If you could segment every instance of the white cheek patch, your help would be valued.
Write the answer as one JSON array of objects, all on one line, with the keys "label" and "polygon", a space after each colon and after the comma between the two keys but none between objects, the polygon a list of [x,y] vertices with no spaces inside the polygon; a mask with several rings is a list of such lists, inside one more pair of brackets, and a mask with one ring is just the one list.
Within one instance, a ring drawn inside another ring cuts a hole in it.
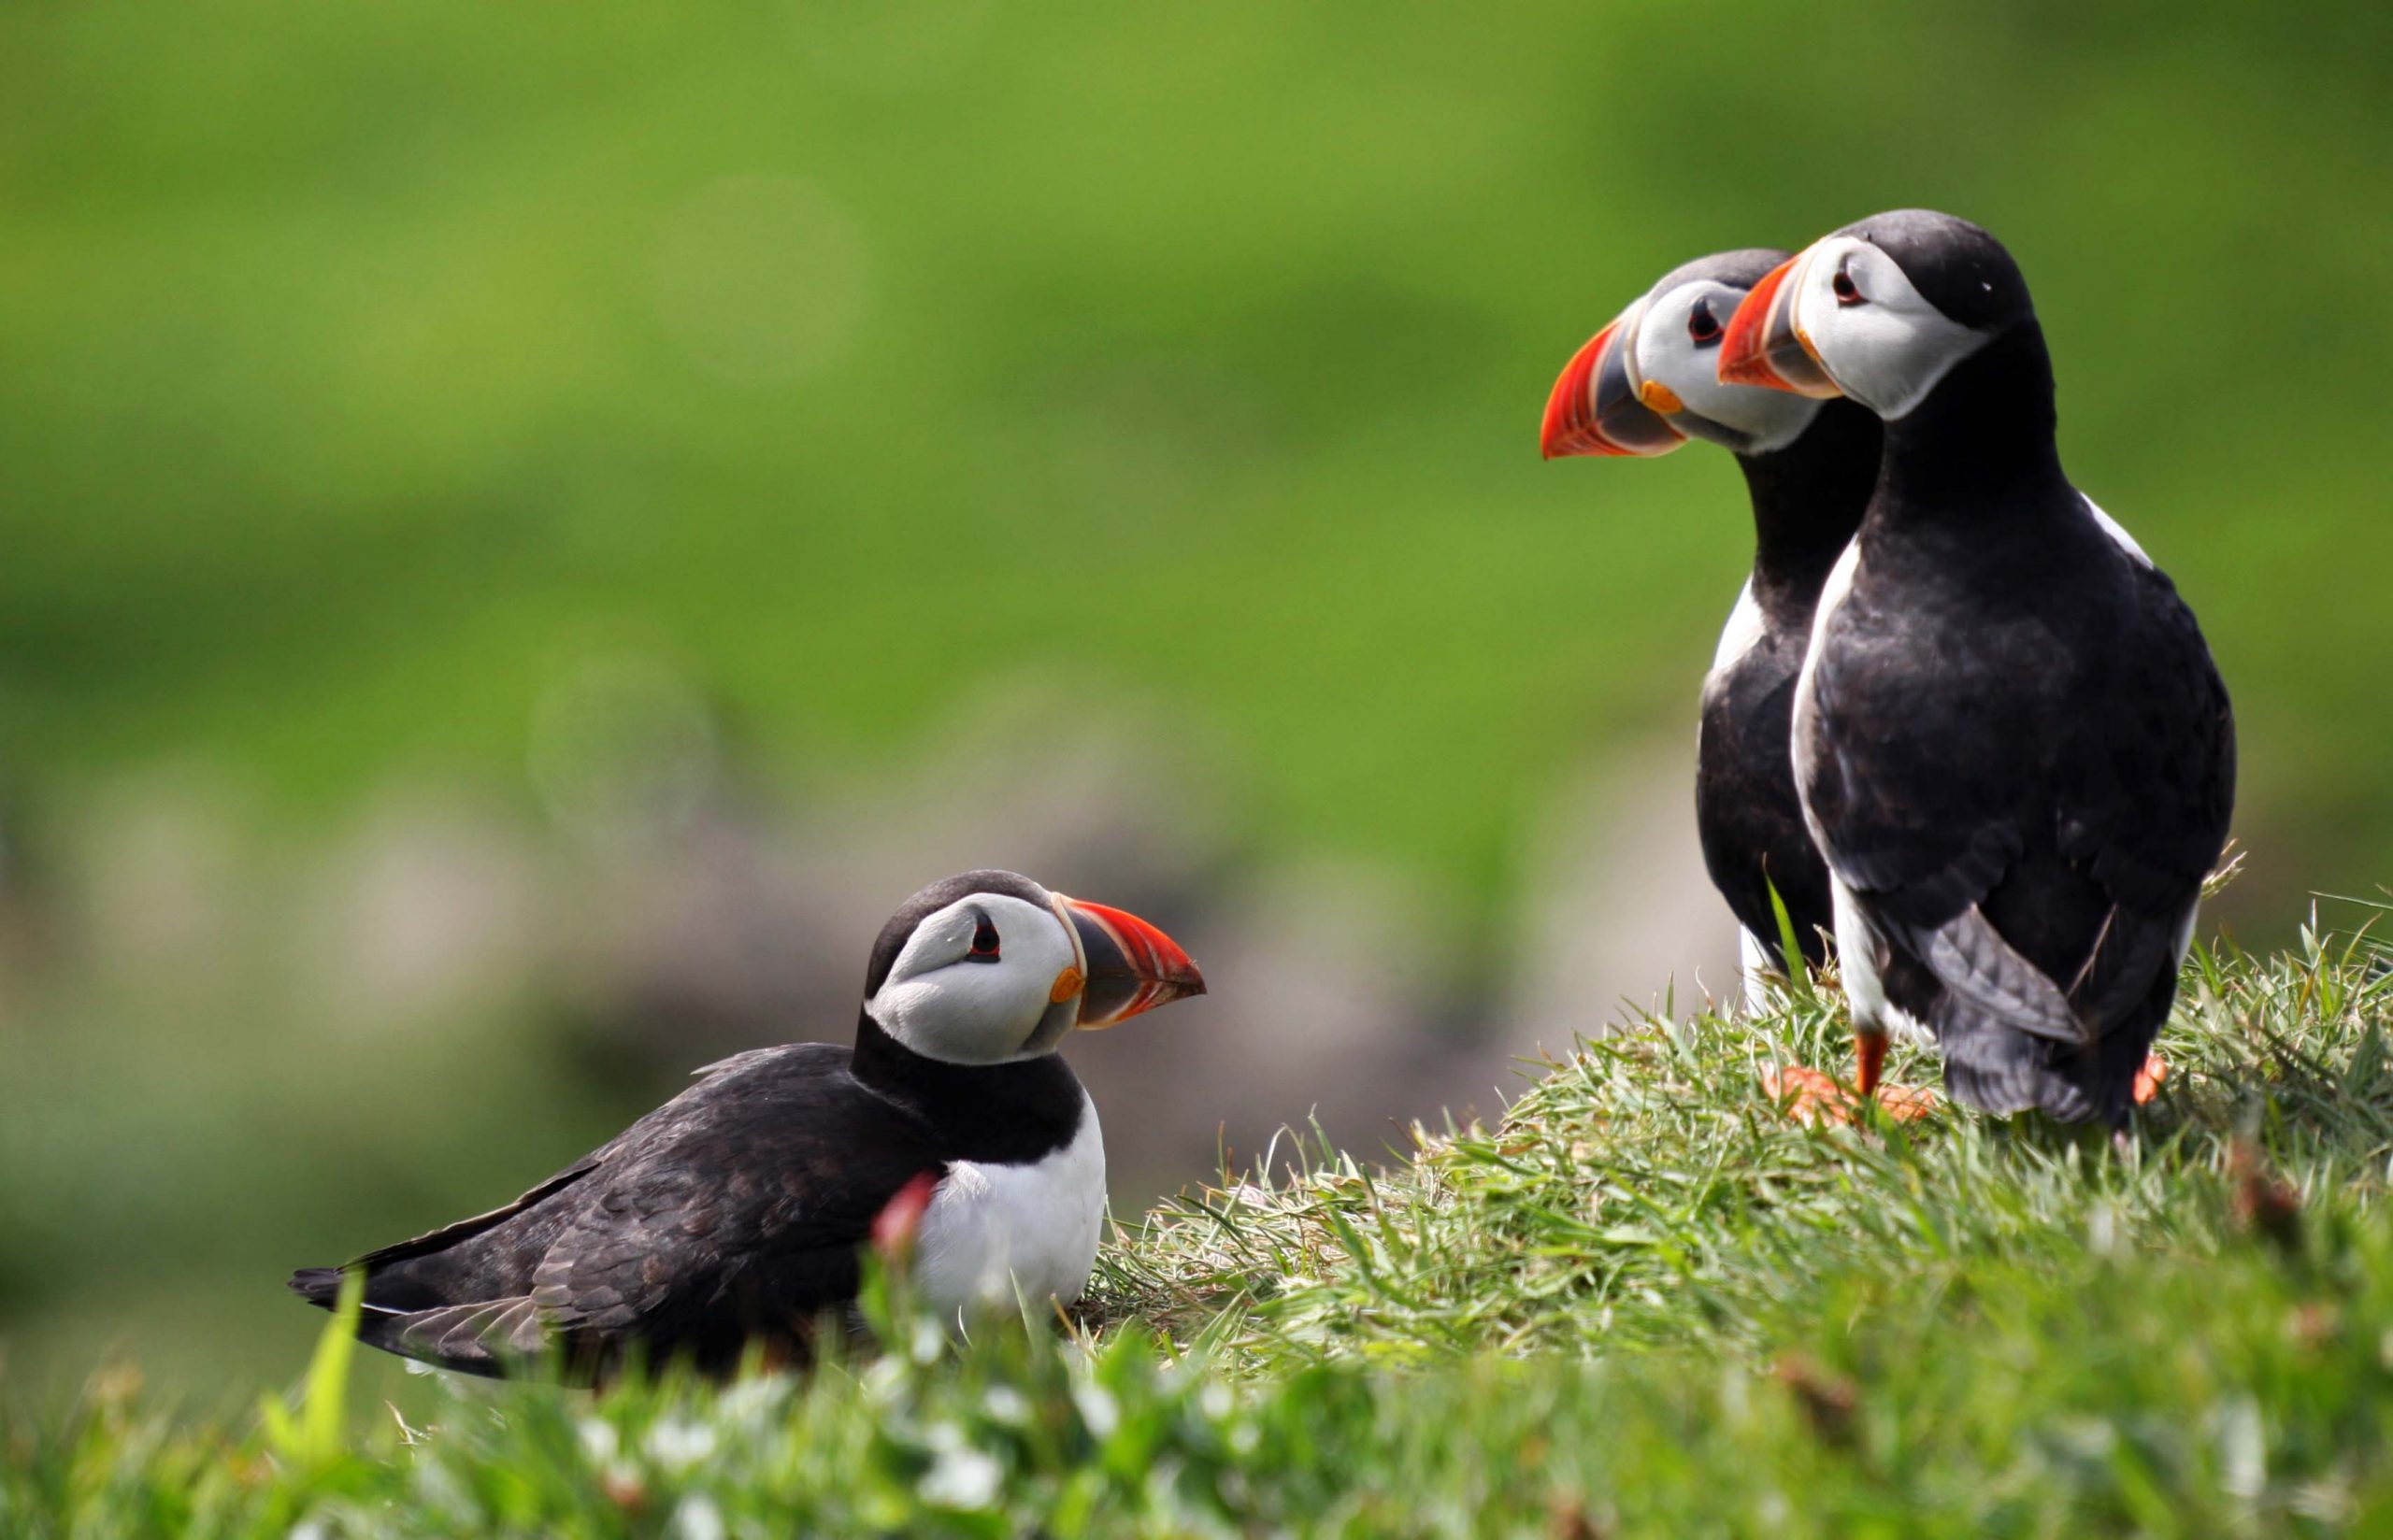
[{"label": "white cheek patch", "polygon": [[927,917],[918,923],[892,965],[889,979],[893,985],[933,971],[953,961],[968,948],[975,925],[973,901],[967,899]]},{"label": "white cheek patch", "polygon": [[873,1002],[874,1015],[897,1041],[922,1054],[946,1062],[984,1063],[1002,1062],[1015,1056],[1037,1025],[1039,1012],[1021,1022],[1025,993],[1016,965],[1002,961],[993,964],[959,963],[916,978],[885,986]]},{"label": "white cheek patch", "polygon": [[[1053,911],[1007,895],[979,894],[924,920],[902,951],[887,980],[867,1005],[875,1020],[908,1048],[948,1063],[999,1063],[1050,1050],[1053,1044],[1035,1045],[1059,973],[1077,964],[1074,939]],[[998,932],[1001,949],[996,962],[968,959],[966,955],[979,914],[987,914]]]},{"label": "white cheek patch", "polygon": [[[1840,237],[1816,248],[1806,259],[1795,302],[1795,321],[1839,388],[1888,421],[1905,416],[1918,406],[1952,368],[1990,340],[1987,335],[1952,321],[1921,296],[1896,263],[1872,245],[1855,237]],[[1848,272],[1863,297],[1859,304],[1841,304],[1833,289],[1839,271]]]},{"label": "white cheek patch", "polygon": [[[1820,406],[1818,400],[1770,389],[1722,383],[1718,378],[1719,347],[1698,348],[1687,330],[1695,302],[1709,299],[1714,317],[1724,329],[1744,296],[1743,292],[1709,280],[1688,283],[1644,303],[1632,338],[1636,374],[1668,387],[1688,412],[1730,430],[1742,441],[1727,446],[1743,454],[1768,453],[1786,447],[1811,424]],[[1694,435],[1705,436],[1702,427],[1679,416],[1672,422]]]}]

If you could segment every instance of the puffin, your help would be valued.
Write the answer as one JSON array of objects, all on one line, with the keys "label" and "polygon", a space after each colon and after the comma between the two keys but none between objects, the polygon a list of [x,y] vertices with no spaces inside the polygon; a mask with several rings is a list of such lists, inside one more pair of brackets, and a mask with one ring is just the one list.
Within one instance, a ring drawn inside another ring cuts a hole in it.
[{"label": "puffin", "polygon": [[1093,1266],[1107,1189],[1097,1110],[1057,1050],[1072,1031],[1100,1029],[1205,990],[1198,967],[1162,930],[1123,910],[1064,896],[1008,870],[974,870],[923,888],[896,911],[872,947],[853,1046],[805,1042],[748,1051],[698,1070],[695,1085],[506,1205],[334,1266],[298,1270],[288,1286],[310,1304],[333,1309],[348,1274],[363,1275],[361,1341],[448,1370],[498,1376],[553,1353],[572,1375],[596,1378],[633,1358],[724,1375],[754,1346],[779,1361],[806,1362],[816,1321],[852,1305],[867,1247],[907,1259],[917,1297],[943,1314],[1080,1298]]},{"label": "puffin", "polygon": [[1881,472],[1857,534],[1827,578],[1796,692],[1791,749],[1803,816],[1828,865],[1839,957],[1854,1017],[1859,1093],[1876,1091],[1890,1029],[1915,1023],[1937,1040],[1947,1094],[1978,1111],[2107,1124],[2121,1140],[2148,1082],[2147,1051],[2171,1008],[2205,877],[2226,847],[2233,802],[2237,750],[2231,704],[2198,622],[2170,579],[2071,485],[2056,449],[2054,369],[2022,273],[1987,231],[1947,213],[1899,209],[1836,230],[1770,271],[1738,307],[1717,355],[1720,380],[1860,403],[1884,421]]},{"label": "puffin", "polygon": [[1859,404],[1720,382],[1716,358],[1729,319],[1753,287],[1789,256],[1784,250],[1751,249],[1707,255],[1671,270],[1569,359],[1548,398],[1540,437],[1543,457],[1663,455],[1696,437],[1733,454],[1745,480],[1755,539],[1751,571],[1730,612],[1699,694],[1696,805],[1698,838],[1708,875],[1736,919],[1748,1007],[1760,1008],[1764,983],[1784,968],[1774,890],[1810,968],[1823,964],[1833,922],[1828,871],[1802,818],[1789,751],[1794,694],[1822,585],[1856,531],[1876,483],[1882,433],[1877,417]]}]

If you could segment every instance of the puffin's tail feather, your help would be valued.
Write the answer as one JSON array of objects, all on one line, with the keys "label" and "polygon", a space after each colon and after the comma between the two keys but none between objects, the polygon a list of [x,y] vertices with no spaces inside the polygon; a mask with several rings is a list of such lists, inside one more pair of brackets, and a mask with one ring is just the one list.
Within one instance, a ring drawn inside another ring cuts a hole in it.
[{"label": "puffin's tail feather", "polygon": [[1943,1051],[1945,1086],[1956,1102],[1999,1116],[2035,1108],[2063,1122],[2099,1121],[2114,1129],[2125,1127],[2133,1107],[2135,1082],[2173,999],[2174,976],[2159,978],[2143,1005],[2096,1040],[2082,1047],[2059,1044],[2015,1031],[1959,1005],[1951,995],[1939,1004],[1934,1023]]},{"label": "puffin's tail feather", "polygon": [[2021,1035],[1991,1033],[1944,1038],[1945,1057],[1942,1078],[1952,1099],[1979,1111],[1999,1116],[2038,1109],[2063,1122],[2084,1122],[2099,1115],[2099,1090],[2083,1084],[2077,1065],[2059,1066],[2049,1062],[2056,1056],[2047,1043]]},{"label": "puffin's tail feather", "polygon": [[308,1303],[328,1310],[336,1307],[345,1269],[337,1267],[314,1267],[296,1270],[288,1280],[290,1290]]}]

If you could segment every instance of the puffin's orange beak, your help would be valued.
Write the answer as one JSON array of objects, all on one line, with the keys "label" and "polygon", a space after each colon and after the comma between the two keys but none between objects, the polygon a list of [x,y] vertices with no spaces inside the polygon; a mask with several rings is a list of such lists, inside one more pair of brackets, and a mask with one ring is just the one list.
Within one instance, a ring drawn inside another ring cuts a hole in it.
[{"label": "puffin's orange beak", "polygon": [[1586,455],[1658,456],[1684,444],[1687,436],[1642,400],[1627,368],[1626,349],[1633,333],[1633,311],[1608,325],[1578,351],[1566,365],[1548,398],[1541,432],[1541,451],[1544,459]]},{"label": "puffin's orange beak", "polygon": [[1752,289],[1728,323],[1719,348],[1718,378],[1724,383],[1770,388],[1814,397],[1832,397],[1843,393],[1822,367],[1792,315],[1798,286],[1788,281],[1810,253],[1799,253],[1775,267]]},{"label": "puffin's orange beak", "polygon": [[1077,1025],[1082,1030],[1102,1030],[1154,1007],[1206,991],[1200,971],[1182,948],[1158,928],[1125,911],[1055,894],[1055,908],[1073,929],[1082,955],[1083,986]]}]

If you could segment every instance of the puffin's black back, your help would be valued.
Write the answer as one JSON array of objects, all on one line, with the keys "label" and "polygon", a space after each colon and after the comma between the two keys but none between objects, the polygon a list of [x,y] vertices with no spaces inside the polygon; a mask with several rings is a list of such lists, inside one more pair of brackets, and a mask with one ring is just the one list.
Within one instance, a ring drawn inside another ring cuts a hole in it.
[{"label": "puffin's black back", "polygon": [[[357,1259],[368,1279],[359,1337],[372,1346],[463,1372],[498,1376],[553,1348],[580,1373],[600,1372],[636,1350],[655,1363],[682,1359],[709,1374],[730,1370],[752,1341],[783,1356],[806,1357],[816,1318],[853,1298],[859,1280],[859,1248],[879,1212],[910,1177],[941,1169],[937,1139],[925,1126],[858,1090],[844,1069],[847,1051],[828,1045],[802,1045],[740,1056],[598,1150],[501,1210]],[[311,1269],[294,1276],[293,1288],[313,1303],[330,1305],[342,1269]]]},{"label": "puffin's black back", "polygon": [[[860,1018],[854,1048],[807,1043],[752,1051],[708,1068],[697,1082],[608,1143],[501,1208],[362,1256],[346,1267],[300,1269],[289,1286],[310,1303],[331,1308],[345,1271],[366,1273],[361,1341],[454,1370],[494,1376],[554,1347],[580,1372],[599,1371],[635,1351],[722,1373],[752,1344],[803,1360],[817,1319],[853,1300],[859,1279],[859,1249],[890,1201],[917,1178],[940,1176],[952,1162],[1033,1162],[1072,1142],[1085,1114],[1085,1093],[1057,1055],[991,1065],[949,1065],[898,1044],[867,1015]],[[867,969],[867,996],[878,991],[921,919],[977,891],[1045,904],[1046,891],[1012,872],[979,871],[918,891],[881,932]]]},{"label": "puffin's black back", "polygon": [[1806,805],[1878,946],[1872,962],[1890,1002],[1932,1028],[1944,1048],[1947,1088],[1963,1103],[1999,1113],[2038,1107],[2064,1119],[2125,1119],[2131,1083],[2174,998],[2179,942],[2227,834],[2236,773],[2232,711],[2198,625],[2165,576],[2126,550],[2097,524],[2058,464],[2049,357],[2015,266],[1985,233],[1952,218],[1905,210],[1847,227],[1878,242],[1948,316],[1995,332],[1886,433],[1883,477],[1864,522],[1855,584],[1824,629],[1797,766]]},{"label": "puffin's black back", "polygon": [[[2130,563],[2088,519],[2046,533],[2075,558],[2008,566],[2018,582],[2003,594],[1973,594],[1920,583],[1859,583],[1837,616],[1813,674],[1819,720],[1800,763],[1807,799],[1873,932],[1884,943],[1877,962],[1888,1000],[1931,1028],[1944,1048],[1946,1086],[1964,1104],[2000,1113],[2036,1106],[2066,1120],[2124,1119],[2131,1084],[2173,1001],[2180,935],[2227,833],[2235,771],[2231,710],[2198,630],[2166,578]],[[1901,568],[1907,542],[1891,538],[1870,549],[1884,566]]]}]

